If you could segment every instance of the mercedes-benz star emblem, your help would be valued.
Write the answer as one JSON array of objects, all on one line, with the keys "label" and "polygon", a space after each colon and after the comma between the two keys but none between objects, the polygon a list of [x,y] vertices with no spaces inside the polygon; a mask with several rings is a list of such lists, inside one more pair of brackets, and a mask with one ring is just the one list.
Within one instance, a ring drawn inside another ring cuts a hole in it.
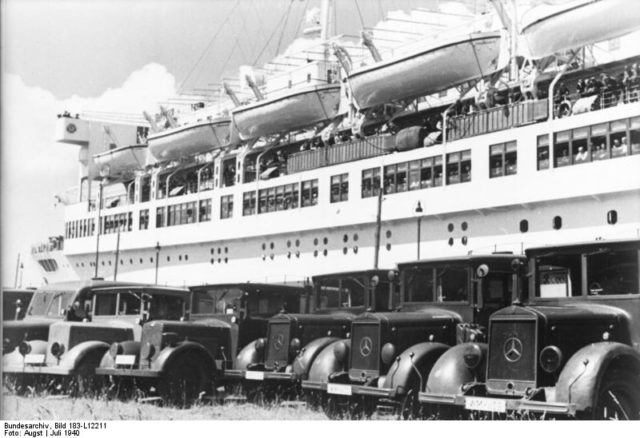
[{"label": "mercedes-benz star emblem", "polygon": [[372,339],[369,337],[365,337],[361,340],[360,345],[360,351],[362,355],[362,356],[366,357],[367,356],[371,353],[373,345]]},{"label": "mercedes-benz star emblem", "polygon": [[503,348],[504,357],[510,362],[515,362],[519,360],[522,356],[523,350],[523,346],[521,341],[516,337],[509,337],[505,342]]},{"label": "mercedes-benz star emblem", "polygon": [[274,346],[275,350],[280,351],[284,344],[284,338],[282,334],[277,334],[274,339]]}]

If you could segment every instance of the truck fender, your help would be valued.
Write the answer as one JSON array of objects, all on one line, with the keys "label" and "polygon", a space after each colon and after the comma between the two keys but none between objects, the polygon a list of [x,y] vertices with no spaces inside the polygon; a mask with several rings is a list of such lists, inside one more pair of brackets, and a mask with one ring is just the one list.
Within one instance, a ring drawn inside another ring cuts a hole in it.
[{"label": "truck fender", "polygon": [[600,385],[608,372],[614,369],[622,368],[640,375],[640,354],[630,346],[615,342],[599,342],[584,347],[576,352],[567,362],[560,373],[556,386],[555,401],[563,403],[574,403],[577,411],[590,410],[594,405]]},{"label": "truck fender", "polygon": [[405,350],[395,359],[385,377],[382,387],[395,390],[396,395],[404,395],[409,389],[417,387],[422,390],[427,381],[427,379],[432,367],[440,356],[451,347],[442,343],[426,342],[417,344]]},{"label": "truck fender", "polygon": [[234,365],[234,369],[243,370],[247,370],[249,365],[263,362],[264,352],[259,352],[256,347],[256,343],[261,339],[265,342],[265,338],[260,338],[251,342],[244,347],[242,349],[238,354]]},{"label": "truck fender", "polygon": [[204,371],[213,376],[217,371],[214,358],[211,355],[202,345],[195,342],[186,341],[178,344],[177,345],[164,348],[152,364],[152,369],[163,372],[163,373],[167,371],[175,359],[184,355],[191,355],[198,360]]},{"label": "truck fender", "polygon": [[324,337],[314,340],[301,349],[300,353],[296,357],[293,362],[293,372],[304,380],[308,379],[316,381],[326,381],[329,374],[334,371],[342,369],[348,364],[338,364],[333,351],[333,346],[341,342],[347,342],[350,346],[350,340],[344,340],[334,337]]},{"label": "truck fender", "polygon": [[93,372],[99,365],[101,360],[106,352],[108,352],[110,346],[108,343],[101,341],[85,341],[73,347],[65,354],[63,356],[59,364],[60,367],[68,369],[72,371],[86,371],[84,370],[79,370],[80,367],[87,367],[87,370]]},{"label": "truck fender", "polygon": [[[19,352],[19,348],[17,347],[10,352],[4,355],[3,356],[3,367],[11,366],[16,367],[16,366],[20,367],[24,365],[24,356]],[[31,348],[29,354],[47,354],[48,346],[47,341],[39,340],[26,341]]]},{"label": "truck fender", "polygon": [[[141,345],[140,341],[125,341],[118,343],[121,347],[120,354],[125,355],[135,355],[136,359],[134,365],[136,368],[139,363]],[[115,357],[110,350],[115,347],[113,343],[110,347],[103,355],[100,364],[99,368],[115,368]]]},{"label": "truck fender", "polygon": [[[459,395],[463,393],[462,386],[467,383],[475,381],[480,381],[484,380],[486,373],[487,344],[481,343],[465,343],[451,347],[439,357],[433,366],[427,380],[425,391],[428,393],[454,395]],[[482,352],[483,359],[474,372],[465,366],[464,359],[464,349],[473,344],[479,346]]]}]

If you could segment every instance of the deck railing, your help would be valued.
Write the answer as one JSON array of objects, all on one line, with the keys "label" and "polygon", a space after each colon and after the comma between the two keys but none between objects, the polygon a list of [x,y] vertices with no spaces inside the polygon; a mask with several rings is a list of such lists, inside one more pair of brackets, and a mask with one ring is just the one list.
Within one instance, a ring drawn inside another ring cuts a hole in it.
[{"label": "deck railing", "polygon": [[393,150],[395,137],[391,135],[385,135],[383,136],[373,136],[366,138],[357,140],[353,140],[328,147],[323,147],[313,150],[303,151],[292,154],[288,157],[287,164],[287,173],[289,174],[363,159],[385,154]]}]

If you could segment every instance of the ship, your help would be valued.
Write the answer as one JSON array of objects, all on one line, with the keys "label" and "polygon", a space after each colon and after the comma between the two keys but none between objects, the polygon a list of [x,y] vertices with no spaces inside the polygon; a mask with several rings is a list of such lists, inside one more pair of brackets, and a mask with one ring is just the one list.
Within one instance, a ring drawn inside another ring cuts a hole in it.
[{"label": "ship", "polygon": [[[412,31],[394,34],[402,42],[391,45],[387,26],[362,35],[362,47],[350,37],[329,35],[323,29],[319,44],[288,60],[294,66],[261,77],[245,75],[243,86],[225,84],[226,93],[213,102],[197,104],[186,117],[164,107],[157,115],[120,123],[92,117],[59,117],[56,141],[80,148],[79,186],[65,195],[65,232],[33,247],[32,253],[48,283],[95,277],[175,285],[249,281],[272,282],[304,282],[316,274],[371,269],[394,269],[400,262],[466,254],[504,252],[521,254],[529,247],[589,240],[637,238],[640,233],[640,53],[637,47],[638,13],[617,0],[580,1],[515,10],[512,3],[496,0],[486,14],[458,16],[452,33],[441,27],[450,18],[441,12],[421,10],[412,15]],[[332,17],[329,2],[323,2],[323,18]],[[603,14],[615,20],[602,27]]]}]

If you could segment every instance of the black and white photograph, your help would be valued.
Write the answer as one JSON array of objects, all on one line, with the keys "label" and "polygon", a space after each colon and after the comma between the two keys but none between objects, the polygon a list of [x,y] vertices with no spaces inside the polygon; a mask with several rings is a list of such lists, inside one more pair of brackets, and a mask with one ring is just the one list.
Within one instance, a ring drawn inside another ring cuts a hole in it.
[{"label": "black and white photograph", "polygon": [[444,420],[492,420],[493,429],[466,425],[494,436],[510,420],[640,420],[640,6],[625,0],[1,0],[1,187],[2,386],[0,413],[5,437],[123,436],[128,419],[138,432],[195,435],[179,428],[199,420],[235,422],[262,424],[275,435],[277,423],[298,424],[312,435],[424,433],[427,421],[443,430]]}]

